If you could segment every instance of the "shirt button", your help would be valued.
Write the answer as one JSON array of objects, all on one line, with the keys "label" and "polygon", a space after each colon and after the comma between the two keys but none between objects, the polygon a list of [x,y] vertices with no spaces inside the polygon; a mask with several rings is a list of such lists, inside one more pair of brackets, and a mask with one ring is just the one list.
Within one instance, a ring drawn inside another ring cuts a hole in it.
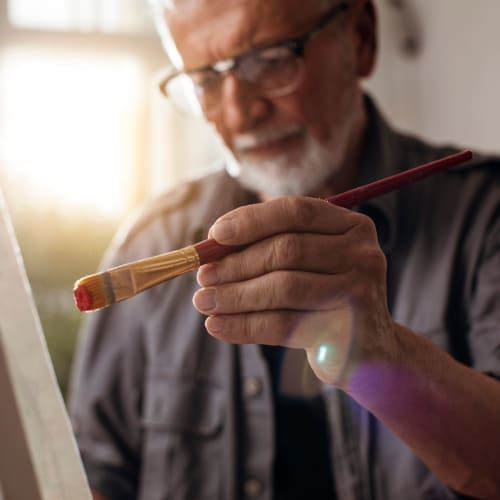
[{"label": "shirt button", "polygon": [[258,378],[254,377],[247,377],[244,382],[244,395],[247,397],[255,397],[261,394],[262,388],[262,383]]},{"label": "shirt button", "polygon": [[259,496],[262,492],[263,489],[262,484],[259,480],[254,478],[250,478],[245,481],[244,486],[244,492],[246,497],[251,498],[255,498]]}]

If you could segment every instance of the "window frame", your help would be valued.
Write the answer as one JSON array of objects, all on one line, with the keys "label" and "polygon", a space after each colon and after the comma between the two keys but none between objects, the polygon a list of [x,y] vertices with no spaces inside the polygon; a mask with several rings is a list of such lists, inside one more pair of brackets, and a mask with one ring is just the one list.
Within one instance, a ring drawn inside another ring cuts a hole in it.
[{"label": "window frame", "polygon": [[[169,62],[163,50],[158,36],[155,32],[147,33],[106,33],[98,31],[80,31],[70,30],[66,31],[24,28],[10,24],[8,18],[8,9],[7,0],[0,0],[0,60],[4,51],[17,47],[24,48],[34,47],[38,51],[46,50],[56,54],[65,55],[73,52],[81,56],[96,54],[113,57],[126,55],[134,57],[140,62],[143,76],[152,80],[154,75]],[[132,209],[145,199],[149,192],[148,171],[150,164],[150,155],[148,139],[151,135],[151,122],[150,117],[152,104],[149,93],[145,92],[143,97],[139,104],[139,122],[137,128],[141,135],[137,139],[137,150],[134,155],[131,175],[134,180],[131,184],[132,192],[128,192],[129,208]]]}]

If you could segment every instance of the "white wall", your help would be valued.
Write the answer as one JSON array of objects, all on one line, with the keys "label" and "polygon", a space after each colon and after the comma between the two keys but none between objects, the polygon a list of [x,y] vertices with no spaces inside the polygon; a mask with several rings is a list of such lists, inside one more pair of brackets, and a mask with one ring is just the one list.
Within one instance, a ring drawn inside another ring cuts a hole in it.
[{"label": "white wall", "polygon": [[500,0],[408,0],[404,2],[413,14],[410,19],[416,19],[417,29],[422,44],[420,52],[414,57],[405,56],[400,49],[406,17],[388,0],[376,0],[380,21],[380,53],[379,62],[375,75],[367,84],[393,122],[405,129],[416,133],[435,142],[449,141],[482,150],[500,152]]},{"label": "white wall", "polygon": [[[500,0],[375,0],[378,9],[380,30],[379,38],[380,50],[376,73],[365,83],[393,124],[399,128],[416,134],[436,143],[454,143],[460,146],[500,153]],[[207,164],[217,158],[217,153],[203,124],[187,119],[177,119],[168,107],[158,101],[154,107],[159,110],[156,114],[156,135],[152,138],[153,164],[151,183],[153,192],[175,184],[181,180],[207,171]],[[411,58],[401,50],[401,45],[408,32],[417,34],[421,44],[420,51]],[[394,3],[404,5],[404,10],[394,7]]]}]

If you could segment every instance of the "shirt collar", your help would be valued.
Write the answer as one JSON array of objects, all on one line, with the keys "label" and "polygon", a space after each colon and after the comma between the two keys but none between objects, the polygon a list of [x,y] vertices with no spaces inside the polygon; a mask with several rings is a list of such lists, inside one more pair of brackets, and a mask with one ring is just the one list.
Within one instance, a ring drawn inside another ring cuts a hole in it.
[{"label": "shirt collar", "polygon": [[[358,175],[358,185],[363,185],[394,174],[406,166],[401,165],[401,156],[398,152],[400,148],[395,132],[391,130],[387,123],[370,97],[365,96],[365,105],[368,117],[368,122],[364,137]],[[373,220],[376,226],[380,245],[386,254],[390,251],[396,239],[397,221],[397,192],[393,191],[364,203],[357,207],[358,211],[367,215]]]},{"label": "shirt collar", "polygon": [[[404,162],[401,153],[401,145],[395,132],[390,128],[373,101],[369,96],[365,95],[365,105],[368,117],[368,122],[363,141],[357,185],[363,185],[393,174],[408,167]],[[396,239],[397,205],[397,192],[394,191],[364,203],[357,207],[358,211],[367,215],[373,220],[376,226],[380,245],[386,254],[390,251]],[[232,179],[236,186],[234,203],[236,206],[258,202],[256,195],[248,192]]]}]

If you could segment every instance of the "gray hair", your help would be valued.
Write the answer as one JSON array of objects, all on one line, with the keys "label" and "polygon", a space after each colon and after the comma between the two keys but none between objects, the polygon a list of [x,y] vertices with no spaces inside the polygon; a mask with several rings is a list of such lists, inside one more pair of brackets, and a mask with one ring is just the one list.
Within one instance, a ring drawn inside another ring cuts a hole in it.
[{"label": "gray hair", "polygon": [[[165,18],[165,12],[179,8],[178,4],[182,2],[185,3],[190,0],[148,0],[152,10],[154,22],[162,43],[162,45],[168,56],[172,64],[178,69],[182,69],[183,65],[182,57],[178,51]],[[323,0],[322,5],[325,10],[330,6],[339,0]]]},{"label": "gray hair", "polygon": [[177,69],[181,69],[183,65],[182,57],[178,51],[165,18],[165,11],[174,9],[176,0],[148,0],[152,11],[154,23],[163,47],[171,62]]}]

